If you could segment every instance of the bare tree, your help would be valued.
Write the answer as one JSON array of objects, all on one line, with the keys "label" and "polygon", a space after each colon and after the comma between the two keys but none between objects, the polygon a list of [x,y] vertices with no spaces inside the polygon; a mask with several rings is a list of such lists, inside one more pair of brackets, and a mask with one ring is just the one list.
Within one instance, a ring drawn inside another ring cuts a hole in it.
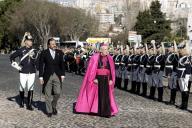
[{"label": "bare tree", "polygon": [[[86,13],[85,11],[81,9],[67,8],[67,10],[65,12],[65,17],[67,17],[67,20],[66,18],[63,20],[58,20],[62,22],[58,23],[62,26],[62,32],[69,36],[70,38],[70,40],[77,40],[77,42],[80,38],[82,36],[87,32],[91,34],[95,31],[98,26],[98,24],[95,18]],[[60,18],[63,18],[61,15]]]},{"label": "bare tree", "polygon": [[78,40],[86,33],[92,34],[93,32],[97,30],[97,23],[95,19],[84,11],[84,10],[66,7],[63,7],[57,4],[51,3],[46,1],[42,1],[34,0],[31,3],[31,0],[25,0],[21,6],[16,8],[14,13],[7,13],[8,16],[10,20],[10,25],[9,30],[13,33],[19,33],[21,38],[22,37],[24,32],[26,31],[30,31],[33,36],[40,43],[38,44],[43,44],[44,48],[48,47],[47,46],[47,41],[49,37],[57,35],[58,36],[63,37],[68,36],[72,40]]}]

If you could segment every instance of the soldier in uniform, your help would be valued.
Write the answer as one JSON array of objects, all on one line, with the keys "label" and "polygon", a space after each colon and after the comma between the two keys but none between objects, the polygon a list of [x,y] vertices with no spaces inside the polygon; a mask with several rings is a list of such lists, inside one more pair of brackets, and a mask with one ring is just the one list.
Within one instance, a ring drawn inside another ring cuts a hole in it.
[{"label": "soldier in uniform", "polygon": [[118,53],[117,54],[117,49],[114,49],[114,52],[112,56],[115,63],[115,59]]},{"label": "soldier in uniform", "polygon": [[139,64],[140,57],[139,53],[139,49],[134,48],[134,55],[133,55],[130,57],[132,66],[131,71],[131,79],[132,81],[131,88],[130,92],[132,93],[136,93],[136,88],[138,92],[139,85],[138,82]]},{"label": "soldier in uniform", "polygon": [[156,53],[156,57],[154,67],[154,75],[153,79],[154,78],[153,80],[156,87],[158,91],[158,101],[161,102],[163,101],[163,77],[165,65],[165,56],[164,45],[162,42],[160,46],[160,44],[157,44],[156,48],[154,45]]},{"label": "soldier in uniform", "polygon": [[154,99],[155,92],[156,88],[155,90],[155,85],[153,79],[154,81],[154,72],[153,74],[155,59],[156,59],[156,55],[153,53],[155,53],[154,50],[154,46],[150,44],[148,47],[149,52],[149,56],[147,65],[146,68],[147,66],[146,72],[148,80],[148,84],[150,88],[150,93],[148,98],[150,99]]},{"label": "soldier in uniform", "polygon": [[135,59],[135,63],[137,64],[137,71],[136,86],[136,94],[140,95],[141,80],[142,75],[141,71],[142,73],[141,66],[140,68],[141,62],[140,64],[141,60],[140,62],[141,58],[142,54],[143,54],[142,50],[143,46],[141,46],[137,48],[137,53],[136,51],[137,55]]},{"label": "soldier in uniform", "polygon": [[[118,55],[118,49],[116,48],[114,48],[114,52],[112,57],[115,64],[116,59],[116,58]],[[116,63],[115,66],[115,73],[117,73],[117,71],[118,65]],[[116,80],[115,83],[114,87],[116,88],[117,84]],[[115,74],[116,79],[117,81],[117,74]]]},{"label": "soldier in uniform", "polygon": [[147,53],[148,49],[146,43],[143,48],[143,45],[141,48],[141,52],[140,65],[140,69],[141,79],[142,91],[141,96],[146,97],[147,91],[147,77],[146,70],[147,66],[146,68],[148,60],[148,54]]},{"label": "soldier in uniform", "polygon": [[[127,68],[128,80],[130,80],[132,85],[132,66],[133,61],[134,53],[133,47],[130,47],[129,49],[129,53],[127,61]],[[132,90],[133,89],[129,90],[131,93]]]},{"label": "soldier in uniform", "polygon": [[190,94],[191,85],[192,81],[192,55],[190,55],[189,58],[189,60],[191,68],[191,73],[190,78],[188,84],[188,89]]},{"label": "soldier in uniform", "polygon": [[189,57],[189,51],[188,47],[189,48],[187,43],[185,41],[185,44],[181,44],[178,46],[179,58],[177,71],[178,83],[180,88],[181,94],[181,105],[178,107],[183,110],[187,110],[188,104],[189,93],[188,84],[191,72],[191,68],[189,59],[188,55]]},{"label": "soldier in uniform", "polygon": [[35,49],[32,48],[33,42],[32,37],[29,33],[24,35],[24,43],[26,45],[22,47],[12,54],[10,56],[10,61],[11,61],[13,66],[17,64],[15,61],[15,60],[18,56],[20,58],[20,62],[19,66],[22,67],[19,69],[20,79],[20,85],[19,89],[20,97],[20,103],[19,103],[21,108],[25,107],[24,106],[24,99],[25,93],[25,89],[26,87],[28,92],[27,103],[27,109],[29,110],[33,110],[32,104],[33,94],[34,85],[36,69],[37,61],[36,62],[38,53]]},{"label": "soldier in uniform", "polygon": [[124,85],[123,89],[126,91],[127,91],[128,83],[128,72],[127,68],[128,62],[128,57],[127,53],[128,55],[128,51],[125,47],[125,49],[123,49],[123,53],[122,62],[122,67],[123,65],[122,70],[123,70],[122,73],[124,80]]},{"label": "soldier in uniform", "polygon": [[120,53],[120,49],[118,49],[118,54],[115,58],[115,64],[116,76],[115,87],[118,87],[116,88],[121,89],[122,77],[122,69],[123,65],[121,64],[122,58],[123,55]]},{"label": "soldier in uniform", "polygon": [[165,63],[165,73],[168,78],[168,86],[170,89],[171,90],[170,95],[170,101],[166,104],[170,105],[174,105],[175,103],[177,88],[177,74],[176,69],[178,65],[178,59],[179,59],[177,54],[176,51],[176,43],[173,44],[175,45],[169,44],[168,48],[168,52]]}]

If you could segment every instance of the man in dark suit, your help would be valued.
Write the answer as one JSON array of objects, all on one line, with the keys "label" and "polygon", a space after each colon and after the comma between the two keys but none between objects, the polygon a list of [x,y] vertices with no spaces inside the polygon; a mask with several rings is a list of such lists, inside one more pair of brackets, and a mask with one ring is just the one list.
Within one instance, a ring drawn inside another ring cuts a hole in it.
[{"label": "man in dark suit", "polygon": [[[39,62],[39,74],[40,84],[43,85],[43,92],[45,95],[46,108],[47,112],[47,116],[50,117],[53,115],[57,115],[57,110],[56,108],[58,99],[59,99],[62,87],[62,85],[65,75],[64,63],[63,58],[64,55],[62,51],[56,49],[56,41],[52,38],[51,37],[48,41],[47,46],[48,44],[48,49],[44,50],[41,54]],[[53,101],[52,98],[52,94],[53,96]]]}]

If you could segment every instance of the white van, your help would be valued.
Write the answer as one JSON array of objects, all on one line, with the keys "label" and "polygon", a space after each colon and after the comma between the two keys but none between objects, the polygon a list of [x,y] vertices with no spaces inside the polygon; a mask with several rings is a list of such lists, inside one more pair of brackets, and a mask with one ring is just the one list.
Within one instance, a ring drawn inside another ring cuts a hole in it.
[{"label": "white van", "polygon": [[65,42],[61,43],[61,46],[64,47],[72,47],[70,46],[74,47],[77,47],[79,44],[81,47],[85,47],[83,46],[87,43],[86,42],[76,41],[64,41]]}]

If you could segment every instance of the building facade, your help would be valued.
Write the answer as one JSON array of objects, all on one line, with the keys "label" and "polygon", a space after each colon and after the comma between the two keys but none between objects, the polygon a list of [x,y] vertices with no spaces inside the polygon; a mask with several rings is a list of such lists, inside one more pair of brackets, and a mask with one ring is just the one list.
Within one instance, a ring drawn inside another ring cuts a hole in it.
[{"label": "building facade", "polygon": [[[109,29],[110,26],[116,24],[117,26],[116,20],[121,14],[121,22],[117,24],[119,24],[126,27],[130,31],[134,26],[136,22],[136,18],[139,12],[144,10],[149,9],[150,6],[152,1],[156,1],[154,0],[48,0],[51,1],[56,2],[64,6],[68,6],[85,9],[86,10],[97,17],[101,24],[99,30],[105,30]],[[189,36],[190,27],[188,26],[192,26],[190,23],[191,21],[191,16],[192,0],[159,0],[162,6],[161,5],[161,10],[166,14],[166,18],[174,22],[170,25],[175,32],[181,24],[186,25],[186,26],[188,30],[188,34]]]}]

